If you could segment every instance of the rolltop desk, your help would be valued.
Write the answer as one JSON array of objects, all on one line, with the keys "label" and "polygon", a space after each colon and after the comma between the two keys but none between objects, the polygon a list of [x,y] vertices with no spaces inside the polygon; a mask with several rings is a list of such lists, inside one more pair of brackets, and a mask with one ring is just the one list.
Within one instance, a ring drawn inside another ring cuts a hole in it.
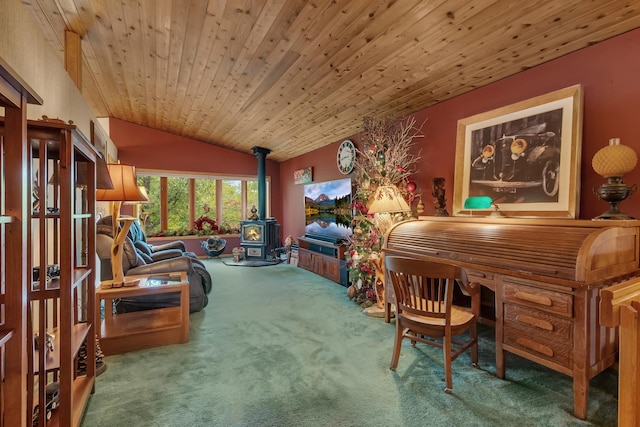
[{"label": "rolltop desk", "polygon": [[[397,224],[389,231],[384,247],[384,255],[397,255],[423,259],[436,259],[459,266],[466,272],[470,284],[483,286],[495,292],[496,376],[505,378],[505,352],[510,352],[573,377],[574,415],[585,420],[587,412],[589,380],[615,363],[617,348],[616,329],[601,326],[598,321],[599,289],[639,274],[639,245],[640,221],[592,221],[588,220],[446,217],[421,217]],[[394,297],[388,286],[385,308],[388,312]]]}]

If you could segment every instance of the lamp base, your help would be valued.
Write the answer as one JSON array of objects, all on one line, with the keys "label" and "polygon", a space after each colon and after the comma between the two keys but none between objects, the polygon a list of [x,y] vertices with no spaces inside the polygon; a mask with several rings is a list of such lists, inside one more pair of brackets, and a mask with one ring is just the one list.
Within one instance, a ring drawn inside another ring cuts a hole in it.
[{"label": "lamp base", "polygon": [[505,218],[505,215],[496,207],[489,216],[491,218]]},{"label": "lamp base", "polygon": [[636,219],[636,218],[625,213],[621,211],[616,207],[612,207],[612,208],[603,213],[596,217],[592,219],[597,220],[632,220]]},{"label": "lamp base", "polygon": [[384,308],[381,308],[376,305],[373,305],[362,310],[368,317],[382,318],[386,315],[385,314]]},{"label": "lamp base", "polygon": [[609,177],[607,183],[600,186],[597,191],[596,194],[598,198],[609,203],[610,209],[595,218],[597,220],[623,220],[636,219],[619,210],[619,204],[636,191],[636,186],[631,187],[623,183],[621,177]]}]

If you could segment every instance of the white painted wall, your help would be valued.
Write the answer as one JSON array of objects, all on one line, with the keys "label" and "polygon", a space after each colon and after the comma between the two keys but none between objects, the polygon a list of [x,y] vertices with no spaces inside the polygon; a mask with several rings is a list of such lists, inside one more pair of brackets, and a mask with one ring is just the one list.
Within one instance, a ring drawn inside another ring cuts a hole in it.
[{"label": "white painted wall", "polygon": [[[83,97],[80,91],[75,85],[45,39],[39,27],[28,13],[20,0],[0,0],[0,56],[44,101],[42,106],[29,105],[27,109],[27,115],[29,119],[38,119],[45,115],[52,118],[58,118],[67,122],[71,120],[86,137],[90,139],[90,123],[93,119],[103,130],[104,135],[108,135],[108,126],[102,126],[103,121],[98,121]],[[111,143],[110,151],[116,147]],[[4,116],[4,112],[0,107],[0,113]]]}]

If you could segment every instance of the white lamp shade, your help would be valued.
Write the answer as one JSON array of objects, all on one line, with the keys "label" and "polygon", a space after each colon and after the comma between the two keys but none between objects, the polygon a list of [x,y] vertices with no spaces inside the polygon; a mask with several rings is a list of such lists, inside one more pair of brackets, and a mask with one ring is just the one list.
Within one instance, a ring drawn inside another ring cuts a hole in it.
[{"label": "white lamp shade", "polygon": [[412,210],[411,209],[395,186],[380,186],[376,191],[373,201],[368,210],[368,214],[383,213],[407,212]]}]

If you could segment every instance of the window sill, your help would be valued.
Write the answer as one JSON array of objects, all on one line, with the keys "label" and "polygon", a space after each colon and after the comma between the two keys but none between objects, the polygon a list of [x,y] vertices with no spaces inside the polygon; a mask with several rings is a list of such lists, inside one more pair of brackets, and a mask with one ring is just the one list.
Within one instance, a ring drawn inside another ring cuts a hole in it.
[{"label": "window sill", "polygon": [[180,235],[168,236],[148,237],[147,240],[151,242],[155,241],[176,240],[204,240],[211,236],[214,236],[222,238],[236,237],[239,238],[239,233],[231,233],[229,234],[222,234],[200,235]]}]

